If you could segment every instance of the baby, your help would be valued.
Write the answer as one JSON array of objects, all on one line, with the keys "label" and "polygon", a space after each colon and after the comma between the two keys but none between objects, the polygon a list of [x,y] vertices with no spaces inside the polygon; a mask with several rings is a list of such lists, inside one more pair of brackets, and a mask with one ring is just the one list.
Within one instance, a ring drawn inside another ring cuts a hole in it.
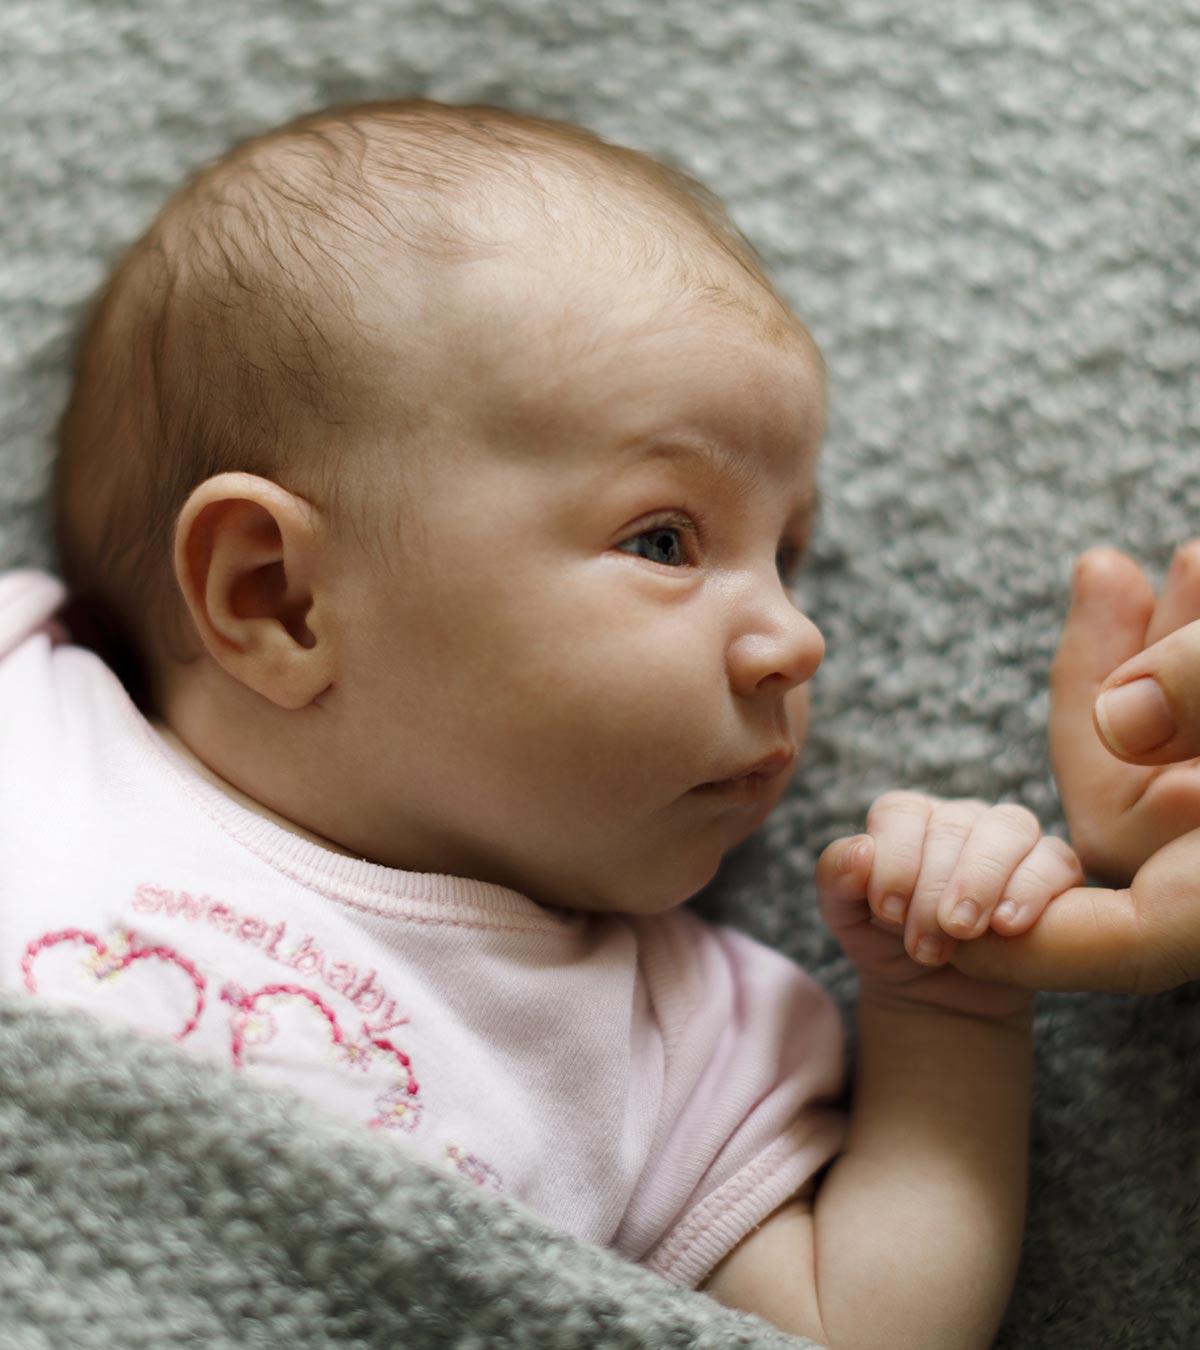
[{"label": "baby", "polygon": [[968,977],[948,961],[956,940],[1029,931],[1051,899],[1082,880],[1077,857],[1023,809],[892,792],[872,807],[865,833],[830,845],[817,868],[822,912],[860,975],[858,1070],[846,1119],[839,1019],[825,991],[783,955],[682,908],[781,799],[802,743],[823,639],[788,589],[811,526],[826,387],[822,358],[714,197],[690,178],[575,127],[503,111],[414,100],[326,110],[244,143],[191,178],[117,265],[84,330],[55,473],[55,516],[62,577],[26,571],[0,577],[0,691],[20,715],[0,729],[3,983],[130,1025],[310,1098],[584,1239],[830,1347],[988,1345],[1012,1290],[1023,1224],[1032,1050],[1029,992]]}]

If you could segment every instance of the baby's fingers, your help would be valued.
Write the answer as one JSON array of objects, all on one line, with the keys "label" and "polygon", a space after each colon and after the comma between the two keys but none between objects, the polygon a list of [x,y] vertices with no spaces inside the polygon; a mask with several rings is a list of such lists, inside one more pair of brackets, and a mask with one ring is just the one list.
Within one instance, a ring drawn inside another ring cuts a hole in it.
[{"label": "baby's fingers", "polygon": [[986,810],[974,823],[937,902],[936,922],[944,932],[955,939],[970,940],[987,929],[993,912],[1006,895],[1008,881],[1034,848],[1041,834],[1039,821],[1030,810],[1015,804],[1001,804]]},{"label": "baby's fingers", "polygon": [[1025,932],[1037,922],[1050,900],[1068,890],[1082,885],[1084,880],[1083,870],[1077,855],[1067,842],[1054,836],[1043,836],[1012,876],[1005,890],[1004,898],[992,915],[991,927],[1003,935],[1012,936]]},{"label": "baby's fingers", "polygon": [[861,834],[835,840],[820,854],[815,871],[815,880],[821,896],[833,899],[864,899],[874,853],[874,842],[869,835]]},{"label": "baby's fingers", "polygon": [[926,832],[935,801],[926,795],[910,791],[897,790],[883,794],[872,805],[867,816],[867,829],[875,844],[874,866],[868,884],[867,894],[872,911],[880,919],[893,924],[903,924],[910,901],[921,867]]},{"label": "baby's fingers", "polygon": [[870,914],[866,901],[866,889],[874,854],[874,841],[867,835],[856,835],[836,840],[823,851],[816,865],[815,876],[822,913],[831,930],[836,933],[869,921]]}]

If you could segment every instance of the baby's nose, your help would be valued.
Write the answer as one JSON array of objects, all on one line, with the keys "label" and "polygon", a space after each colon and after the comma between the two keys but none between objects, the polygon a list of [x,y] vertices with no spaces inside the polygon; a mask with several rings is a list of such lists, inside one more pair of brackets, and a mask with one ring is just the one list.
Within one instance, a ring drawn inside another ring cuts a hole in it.
[{"label": "baby's nose", "polygon": [[744,633],[731,651],[732,678],[740,692],[749,694],[771,682],[792,687],[804,684],[811,679],[823,660],[825,649],[823,634],[809,618],[789,603],[786,610],[774,610],[769,621],[758,627],[757,631]]},{"label": "baby's nose", "polygon": [[792,622],[792,632],[788,643],[787,672],[788,677],[796,684],[802,684],[811,679],[822,662],[825,654],[825,641],[822,633],[809,617],[796,609]]}]

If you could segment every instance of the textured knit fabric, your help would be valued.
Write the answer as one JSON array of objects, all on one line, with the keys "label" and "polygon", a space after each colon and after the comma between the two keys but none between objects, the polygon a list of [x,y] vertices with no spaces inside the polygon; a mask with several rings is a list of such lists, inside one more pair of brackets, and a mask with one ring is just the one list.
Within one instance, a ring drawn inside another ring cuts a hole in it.
[{"label": "textured knit fabric", "polygon": [[245,1350],[249,1347],[325,1350],[715,1350],[797,1350],[812,1343],[787,1337],[758,1318],[726,1309],[708,1296],[675,1286],[606,1250],[553,1231],[518,1203],[491,1197],[409,1157],[390,1142],[226,1067],[197,1060],[168,1041],[138,1035],[73,1010],[0,992],[0,1350]]},{"label": "textured knit fabric", "polygon": [[685,909],[645,917],[543,908],[508,888],[467,878],[401,871],[334,853],[245,808],[203,778],[156,734],[110,669],[53,618],[66,593],[50,573],[21,570],[0,578],[0,985],[123,1023],[298,1093],[486,1190],[519,1200],[554,1226],[690,1287],[832,1156],[842,1137],[840,1018],[829,996],[792,961],[729,927],[707,924]]},{"label": "textured knit fabric", "polygon": [[[0,567],[54,568],[48,481],[75,333],[86,298],[187,172],[239,139],[331,102],[412,96],[493,103],[575,121],[693,171],[720,194],[821,346],[830,371],[829,423],[819,471],[823,502],[800,592],[827,641],[803,763],[783,802],[687,909],[746,931],[796,959],[853,1015],[857,979],[816,907],[814,861],[831,838],[859,830],[876,794],[900,787],[1030,805],[1049,831],[1066,833],[1046,751],[1047,674],[1067,604],[1072,556],[1097,543],[1123,548],[1161,582],[1176,544],[1200,532],[1200,125],[1197,120],[1200,25],[1196,0],[752,0],[352,0],[5,0],[0,26]],[[184,1092],[184,1073],[146,1072],[178,1047],[46,1024],[53,1009],[23,997],[21,1020],[8,1029],[0,1143],[12,1149],[13,1075],[28,1081],[21,1154],[6,1153],[0,1189],[36,1226],[0,1223],[0,1279],[31,1289],[16,1336],[11,1299],[0,1317],[0,1347],[149,1344],[214,1345],[207,1291],[247,1316],[228,1344],[335,1344],[333,1300],[363,1297],[359,1347],[739,1345],[690,1330],[712,1302],[564,1237],[517,1243],[508,1212],[462,1187],[471,1222],[444,1223],[443,1179],[390,1148],[403,1183],[390,1224],[371,1233],[371,1260],[346,1227],[377,1193],[336,1166],[306,1171],[297,1160],[321,1156],[309,1122],[255,1140],[248,1122],[264,1115],[249,1074],[220,1096],[221,1130]],[[995,1350],[1196,1350],[1200,1311],[1200,983],[1149,998],[1055,994],[1038,997],[1029,1209],[1018,1279]],[[242,1220],[287,1249],[275,1279],[234,1259]],[[195,1229],[169,1202],[195,1162],[214,1226]],[[220,1167],[235,1147],[273,1166],[267,1191]],[[377,1287],[406,1297],[417,1332],[370,1294]],[[290,1224],[296,1194],[327,1222],[309,1229]],[[120,1187],[95,1172],[121,1156]],[[83,1137],[92,1125],[112,1132],[104,1150]]]}]

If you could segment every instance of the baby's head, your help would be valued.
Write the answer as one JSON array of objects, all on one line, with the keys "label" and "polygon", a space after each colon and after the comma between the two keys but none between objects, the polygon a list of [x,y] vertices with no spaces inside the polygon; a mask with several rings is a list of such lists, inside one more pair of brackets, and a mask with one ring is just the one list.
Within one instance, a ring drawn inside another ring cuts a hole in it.
[{"label": "baby's head", "polygon": [[68,584],[105,621],[110,653],[143,711],[248,798],[343,851],[395,868],[483,878],[557,907],[652,912],[680,903],[710,881],[724,852],[759,825],[784,790],[786,771],[756,791],[698,791],[804,739],[807,683],[822,658],[823,642],[786,585],[809,528],[825,396],[822,358],[714,197],[689,177],[575,127],[486,107],[449,107],[416,100],[326,110],[244,143],[191,178],[116,267],[84,329],[54,477],[59,565]]}]

